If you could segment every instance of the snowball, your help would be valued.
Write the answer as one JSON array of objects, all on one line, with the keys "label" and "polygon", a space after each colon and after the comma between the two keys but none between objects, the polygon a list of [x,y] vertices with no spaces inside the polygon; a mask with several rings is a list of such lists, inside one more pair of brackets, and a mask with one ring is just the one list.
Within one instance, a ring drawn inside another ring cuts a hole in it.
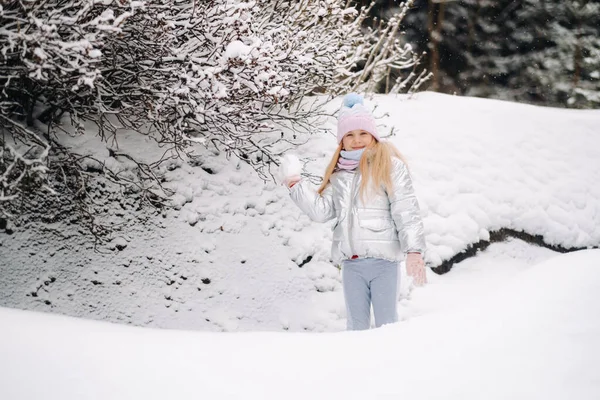
[{"label": "snowball", "polygon": [[300,176],[302,171],[302,164],[298,158],[298,157],[292,154],[287,154],[280,159],[280,166],[278,172],[278,180],[281,182],[285,181],[288,178]]}]

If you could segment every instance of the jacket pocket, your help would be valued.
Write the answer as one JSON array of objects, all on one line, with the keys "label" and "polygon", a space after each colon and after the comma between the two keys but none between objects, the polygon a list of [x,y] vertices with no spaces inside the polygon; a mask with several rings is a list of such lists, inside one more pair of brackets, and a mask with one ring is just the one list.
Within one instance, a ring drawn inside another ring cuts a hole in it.
[{"label": "jacket pocket", "polygon": [[360,232],[360,237],[365,240],[384,241],[394,241],[398,240],[396,230],[392,219],[388,217],[379,217],[375,218],[367,218],[359,219],[358,222],[361,229]]}]

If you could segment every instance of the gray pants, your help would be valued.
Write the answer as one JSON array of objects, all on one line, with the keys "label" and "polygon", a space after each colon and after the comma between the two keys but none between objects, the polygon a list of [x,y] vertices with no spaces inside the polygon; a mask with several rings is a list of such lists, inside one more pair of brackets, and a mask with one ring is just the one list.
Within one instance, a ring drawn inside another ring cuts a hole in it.
[{"label": "gray pants", "polygon": [[343,287],[347,313],[347,330],[364,330],[370,328],[371,305],[372,303],[376,328],[384,324],[397,322],[397,317],[398,273],[398,263],[386,260],[373,258],[362,258],[364,259],[344,260],[342,268]]}]

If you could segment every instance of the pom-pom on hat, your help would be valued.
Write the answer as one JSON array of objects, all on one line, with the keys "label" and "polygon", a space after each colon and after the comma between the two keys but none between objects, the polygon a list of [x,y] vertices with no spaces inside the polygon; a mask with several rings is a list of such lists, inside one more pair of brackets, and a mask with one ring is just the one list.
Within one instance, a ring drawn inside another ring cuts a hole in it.
[{"label": "pom-pom on hat", "polygon": [[376,130],[376,124],[372,114],[364,105],[364,101],[363,96],[355,93],[350,93],[345,96],[343,100],[343,104],[338,116],[337,137],[338,144],[348,132],[355,130],[363,130],[370,133],[378,141],[380,140]]}]

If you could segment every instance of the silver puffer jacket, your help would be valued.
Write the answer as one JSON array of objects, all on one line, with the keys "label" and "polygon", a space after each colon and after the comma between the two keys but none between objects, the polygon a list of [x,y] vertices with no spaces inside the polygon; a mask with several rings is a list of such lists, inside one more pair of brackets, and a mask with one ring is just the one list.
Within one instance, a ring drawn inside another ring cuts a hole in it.
[{"label": "silver puffer jacket", "polygon": [[391,195],[382,189],[376,193],[367,193],[364,203],[359,194],[361,175],[358,171],[339,170],[332,175],[329,185],[320,196],[308,181],[303,180],[290,189],[291,198],[310,219],[317,222],[325,222],[337,217],[333,230],[332,257],[335,264],[340,264],[344,260],[354,256],[379,258],[397,261],[403,259],[405,253],[411,251],[424,253],[425,249],[423,226],[418,202],[413,190],[411,178],[405,165],[401,160],[394,158],[392,177],[395,190]]}]

